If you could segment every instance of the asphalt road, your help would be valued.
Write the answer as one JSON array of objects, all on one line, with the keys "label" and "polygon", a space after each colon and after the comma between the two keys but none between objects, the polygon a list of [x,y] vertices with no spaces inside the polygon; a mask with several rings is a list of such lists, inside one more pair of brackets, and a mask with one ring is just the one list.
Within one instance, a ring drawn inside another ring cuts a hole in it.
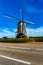
[{"label": "asphalt road", "polygon": [[[23,47],[18,46],[20,47],[12,46],[8,45],[10,46],[0,46],[0,65],[43,65],[43,45],[41,49],[41,46],[39,49],[39,46],[37,47],[38,46],[34,47],[28,47],[28,45]],[[16,59],[16,60],[15,61],[15,59]]]},{"label": "asphalt road", "polygon": [[26,64],[24,63],[11,60],[4,58],[0,57],[0,65],[29,65],[31,64]]}]

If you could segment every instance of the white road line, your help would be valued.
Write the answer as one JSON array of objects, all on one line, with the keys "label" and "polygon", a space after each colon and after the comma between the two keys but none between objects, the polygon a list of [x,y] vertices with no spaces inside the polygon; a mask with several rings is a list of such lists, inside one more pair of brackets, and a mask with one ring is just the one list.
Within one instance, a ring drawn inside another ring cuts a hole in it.
[{"label": "white road line", "polygon": [[2,55],[0,55],[0,57],[4,58],[15,61],[26,64],[31,64],[31,62],[29,62],[17,59],[6,56]]},{"label": "white road line", "polygon": [[23,49],[32,49],[30,48],[19,47],[10,47],[8,48],[12,48]]},{"label": "white road line", "polygon": [[11,46],[2,46],[5,48],[13,48],[18,49],[22,49],[26,50],[27,49],[28,50],[32,48],[21,47],[17,47]]},{"label": "white road line", "polygon": [[36,48],[36,50],[43,51],[43,48]]}]

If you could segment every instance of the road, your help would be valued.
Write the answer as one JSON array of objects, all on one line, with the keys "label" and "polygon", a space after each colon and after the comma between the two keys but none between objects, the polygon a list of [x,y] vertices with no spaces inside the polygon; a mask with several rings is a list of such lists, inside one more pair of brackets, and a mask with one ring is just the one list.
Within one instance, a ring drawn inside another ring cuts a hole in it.
[{"label": "road", "polygon": [[42,46],[40,44],[36,45],[38,44],[33,44],[29,45],[31,44],[25,44],[23,47],[21,43],[21,45],[16,44],[18,45],[15,45],[11,44],[13,45],[10,44],[6,45],[8,44],[3,45],[5,44],[1,45],[0,43],[0,65],[43,65],[43,43]]}]

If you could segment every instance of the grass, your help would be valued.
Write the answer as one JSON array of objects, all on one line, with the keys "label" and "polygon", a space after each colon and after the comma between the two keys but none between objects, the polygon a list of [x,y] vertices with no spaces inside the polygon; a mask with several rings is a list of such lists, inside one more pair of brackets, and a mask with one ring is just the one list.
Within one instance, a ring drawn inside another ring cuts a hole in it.
[{"label": "grass", "polygon": [[8,38],[6,39],[0,38],[0,42],[4,42],[11,43],[23,43],[34,42],[43,42],[43,37],[31,37],[29,38]]},{"label": "grass", "polygon": [[7,42],[14,43],[26,43],[32,41],[33,41],[33,39],[27,38],[10,38],[4,39],[0,38],[0,42],[5,42],[9,43]]}]

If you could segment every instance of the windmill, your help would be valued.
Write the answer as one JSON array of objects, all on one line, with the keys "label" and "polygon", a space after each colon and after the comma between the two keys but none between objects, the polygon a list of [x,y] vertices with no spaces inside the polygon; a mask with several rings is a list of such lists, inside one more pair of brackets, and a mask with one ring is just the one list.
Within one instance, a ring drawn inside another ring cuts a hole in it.
[{"label": "windmill", "polygon": [[27,35],[26,30],[26,24],[34,24],[34,23],[24,20],[24,18],[22,10],[20,8],[20,14],[21,12],[22,19],[21,19],[11,16],[7,14],[5,14],[5,17],[14,19],[15,20],[19,21],[17,25],[17,33],[16,38],[26,38],[27,37],[26,33]]}]

